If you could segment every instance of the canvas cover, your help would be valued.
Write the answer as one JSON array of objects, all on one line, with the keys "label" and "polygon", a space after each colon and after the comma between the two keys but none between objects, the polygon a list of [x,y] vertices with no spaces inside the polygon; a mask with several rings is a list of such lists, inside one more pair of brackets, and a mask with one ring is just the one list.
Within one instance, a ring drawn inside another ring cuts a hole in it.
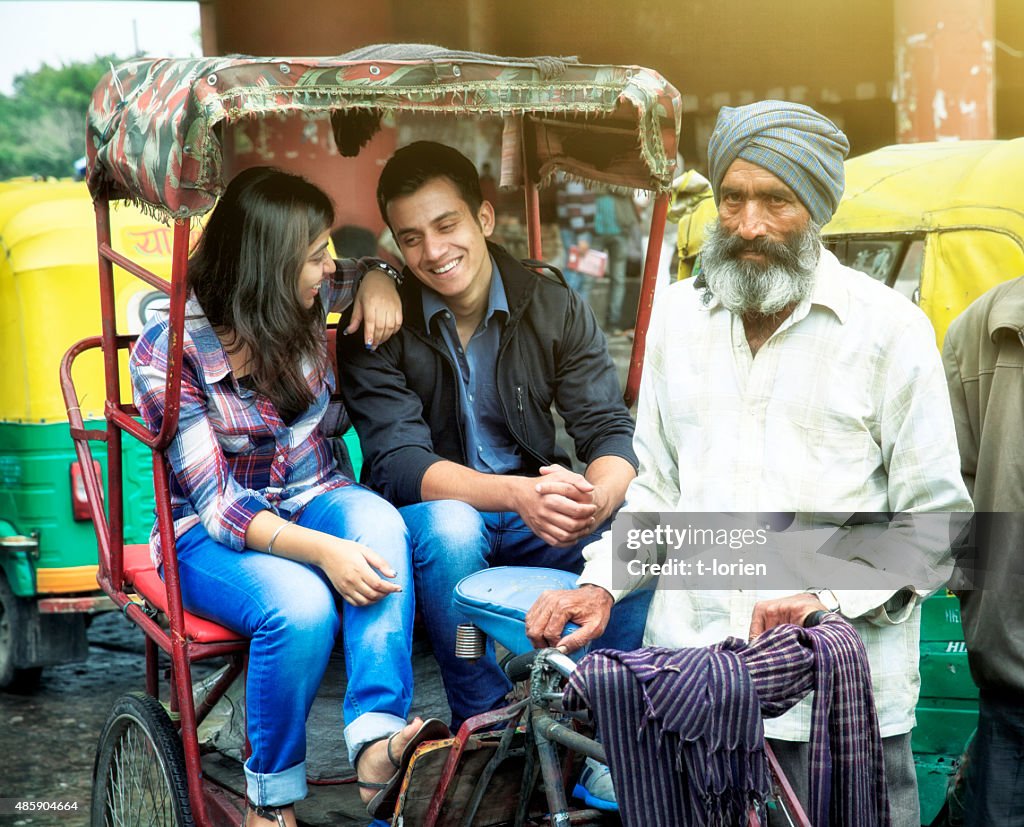
[{"label": "canvas cover", "polygon": [[[225,123],[276,113],[303,113],[310,116],[329,115],[341,154],[353,154],[377,130],[382,113],[436,113],[500,117],[525,139],[530,178],[540,183],[556,172],[621,187],[664,191],[672,183],[681,117],[681,94],[655,71],[638,67],[584,65],[567,58],[505,58],[417,45],[390,44],[332,58],[209,57],[186,59],[139,59],[120,64],[102,79],[93,94],[87,125],[87,182],[93,195],[129,199],[166,217],[185,219],[208,212],[227,183],[223,178],[222,128]],[[519,118],[525,118],[526,129],[517,130]]]}]

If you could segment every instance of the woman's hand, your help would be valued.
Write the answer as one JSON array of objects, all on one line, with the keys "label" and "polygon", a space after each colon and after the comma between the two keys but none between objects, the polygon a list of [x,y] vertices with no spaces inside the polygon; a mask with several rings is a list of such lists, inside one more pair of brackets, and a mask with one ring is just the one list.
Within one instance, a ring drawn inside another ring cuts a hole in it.
[{"label": "woman's hand", "polygon": [[352,335],[362,324],[365,344],[368,349],[374,349],[387,340],[400,328],[403,321],[401,303],[394,280],[380,270],[370,270],[363,276],[353,303],[353,311],[351,321],[343,333]]},{"label": "woman's hand", "polygon": [[250,522],[246,532],[246,546],[256,551],[316,566],[324,572],[338,593],[351,605],[364,606],[374,603],[392,593],[402,591],[401,587],[383,578],[395,578],[396,573],[385,559],[367,546],[293,523],[283,523],[280,517],[268,510],[261,510]]},{"label": "woman's hand", "polygon": [[401,587],[382,578],[376,571],[391,579],[397,575],[385,559],[366,546],[355,542],[324,535],[328,542],[321,552],[318,564],[345,601],[355,606],[365,606],[376,602],[392,593],[402,591]]}]

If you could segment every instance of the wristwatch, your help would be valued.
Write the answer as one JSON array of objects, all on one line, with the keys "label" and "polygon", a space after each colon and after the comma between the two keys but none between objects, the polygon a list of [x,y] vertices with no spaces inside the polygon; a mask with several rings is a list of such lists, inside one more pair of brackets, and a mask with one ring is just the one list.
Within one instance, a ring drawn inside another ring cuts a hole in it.
[{"label": "wristwatch", "polygon": [[379,270],[391,278],[395,282],[397,286],[402,286],[404,279],[402,273],[397,269],[388,263],[378,259],[374,259],[372,266],[366,271]]},{"label": "wristwatch", "polygon": [[830,612],[840,612],[840,605],[838,599],[832,590],[821,588],[807,589],[807,593],[816,596],[820,603],[825,606],[826,610]]}]

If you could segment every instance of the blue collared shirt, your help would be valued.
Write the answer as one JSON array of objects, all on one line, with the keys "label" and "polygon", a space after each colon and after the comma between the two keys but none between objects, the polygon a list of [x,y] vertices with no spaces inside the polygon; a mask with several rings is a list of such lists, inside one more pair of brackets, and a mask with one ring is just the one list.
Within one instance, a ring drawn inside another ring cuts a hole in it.
[{"label": "blue collared shirt", "polygon": [[521,450],[507,427],[496,383],[496,366],[500,340],[509,311],[508,304],[500,272],[492,257],[492,273],[487,312],[465,348],[461,344],[454,316],[439,294],[425,287],[422,293],[422,305],[428,328],[436,319],[443,338],[459,370],[459,403],[462,417],[468,465],[475,470],[487,473],[505,474],[518,472],[522,466]]}]

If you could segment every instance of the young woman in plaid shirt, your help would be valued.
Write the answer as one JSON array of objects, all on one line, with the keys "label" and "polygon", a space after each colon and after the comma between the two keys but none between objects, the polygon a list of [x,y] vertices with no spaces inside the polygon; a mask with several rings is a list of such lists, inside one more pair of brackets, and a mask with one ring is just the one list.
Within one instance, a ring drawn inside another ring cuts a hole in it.
[{"label": "young woman in plaid shirt", "polygon": [[[410,739],[434,734],[436,722],[406,724],[412,693],[411,638],[414,604],[408,536],[401,517],[389,503],[340,474],[321,425],[335,381],[325,349],[325,313],[353,306],[352,322],[342,335],[353,335],[361,324],[368,348],[386,340],[402,322],[393,271],[374,259],[334,261],[326,248],[335,210],[325,193],[301,178],[268,168],[253,168],[238,175],[227,188],[190,260],[179,429],[167,451],[182,594],[185,608],[251,638],[246,693],[248,737],[253,751],[245,765],[249,806],[245,824],[295,825],[292,803],[306,794],[305,721],[342,624],[348,685],[344,704],[346,742],[368,799],[395,774],[393,755],[400,755]],[[147,324],[131,357],[131,371],[137,405],[149,428],[159,428],[163,415],[169,339],[168,318],[161,314]],[[154,530],[152,549],[159,566],[162,553]],[[392,783],[374,799],[391,794]]]}]

